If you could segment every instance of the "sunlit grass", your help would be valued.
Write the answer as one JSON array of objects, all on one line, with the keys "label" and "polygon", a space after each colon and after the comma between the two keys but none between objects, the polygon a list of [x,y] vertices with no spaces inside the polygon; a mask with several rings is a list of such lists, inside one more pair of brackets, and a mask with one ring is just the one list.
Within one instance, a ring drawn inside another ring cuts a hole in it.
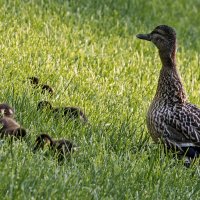
[{"label": "sunlit grass", "polygon": [[[0,70],[1,74],[0,85],[0,102],[7,102],[15,108],[17,120],[28,130],[29,136],[28,141],[11,143],[5,141],[0,144],[0,195],[6,199],[131,199],[198,199],[200,195],[199,188],[199,167],[197,161],[191,169],[186,169],[181,161],[174,160],[171,155],[165,156],[162,148],[152,142],[147,132],[145,120],[148,107],[155,92],[161,63],[156,49],[151,43],[138,41],[135,37],[136,33],[149,32],[156,26],[160,24],[167,24],[176,28],[179,46],[177,54],[178,67],[188,94],[189,100],[200,106],[199,96],[200,92],[199,75],[200,29],[198,25],[200,15],[198,11],[199,4],[198,0],[191,1],[181,0],[174,2],[169,0],[164,3],[158,0],[150,1],[118,0],[114,1],[110,0],[95,1],[85,0],[58,1],[48,0],[24,1],[0,1]],[[71,160],[62,165],[58,165],[55,158],[47,156],[41,151],[33,155],[32,150],[36,135],[42,132],[51,134],[54,138],[65,138],[74,141],[81,149],[73,155]],[[56,120],[48,114],[37,112],[37,103],[41,100],[48,100],[55,106],[79,106],[84,110],[90,122],[90,125],[77,124],[60,119]],[[41,94],[41,90],[35,90],[26,79],[31,76],[38,76],[42,84],[46,83],[54,87],[55,93],[52,97]]]}]

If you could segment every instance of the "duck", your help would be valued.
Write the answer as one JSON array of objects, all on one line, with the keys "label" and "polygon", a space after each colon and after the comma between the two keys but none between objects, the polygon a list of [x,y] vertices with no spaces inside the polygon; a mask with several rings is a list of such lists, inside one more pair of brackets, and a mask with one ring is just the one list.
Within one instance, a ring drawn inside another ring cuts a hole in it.
[{"label": "duck", "polygon": [[39,84],[39,78],[34,76],[32,77],[27,78],[29,79],[31,84],[32,84],[34,88],[38,88],[39,86],[42,90],[42,94],[46,94],[44,93],[47,92],[51,95],[53,95],[54,91],[53,91],[52,87],[48,86],[50,85],[44,84]]},{"label": "duck", "polygon": [[18,124],[15,120],[15,119],[5,116],[4,116],[0,118],[0,123],[2,127],[1,126],[0,133],[0,138],[10,137],[11,138],[21,139],[25,137],[27,133],[25,129]]},{"label": "duck", "polygon": [[86,116],[82,110],[81,108],[77,107],[55,107],[55,109],[49,101],[40,101],[37,106],[37,110],[41,110],[48,109],[52,111],[52,113],[57,114],[61,114],[62,116],[66,116],[70,118],[71,119],[80,119],[83,123],[87,123],[88,121],[87,117]]},{"label": "duck", "polygon": [[50,135],[46,133],[43,133],[37,136],[33,150],[33,152],[35,152],[40,148],[44,149],[45,144],[47,144],[51,150],[53,150],[54,153],[57,153],[58,157],[58,161],[62,161],[63,159],[67,157],[77,149],[77,147],[70,141],[65,139],[61,139],[57,140],[53,139]]},{"label": "duck", "polygon": [[145,34],[139,34],[135,36],[139,39],[149,41],[153,43],[157,47],[162,65],[160,72],[157,88],[155,95],[152,101],[148,110],[146,119],[148,132],[149,132],[154,142],[161,142],[165,146],[167,150],[174,152],[182,158],[186,158],[185,165],[188,166],[200,155],[200,111],[199,107],[189,102],[181,79],[177,68],[176,59],[177,44],[176,39],[176,33],[175,29],[167,25],[160,25],[155,27],[152,32]]},{"label": "duck", "polygon": [[9,104],[5,103],[1,103],[0,106],[0,113],[5,116],[8,117],[13,118],[14,114],[14,110]]}]

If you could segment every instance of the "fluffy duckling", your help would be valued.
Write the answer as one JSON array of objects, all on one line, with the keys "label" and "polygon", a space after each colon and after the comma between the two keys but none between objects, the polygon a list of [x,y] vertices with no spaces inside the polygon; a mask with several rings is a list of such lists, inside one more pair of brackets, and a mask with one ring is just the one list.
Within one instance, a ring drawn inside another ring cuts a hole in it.
[{"label": "fluffy duckling", "polygon": [[18,139],[22,138],[26,136],[26,130],[23,128],[12,118],[4,116],[5,117],[0,118],[0,123],[2,126],[2,128],[0,130],[0,138],[9,137],[7,136],[13,137]]},{"label": "fluffy duckling", "polygon": [[10,117],[12,118],[14,114],[14,109],[11,107],[6,103],[2,103],[1,105],[0,103],[0,112],[3,116]]},{"label": "fluffy duckling", "polygon": [[147,124],[148,130],[150,134],[155,142],[161,141],[167,148],[178,153],[183,156],[185,155],[189,161],[192,160],[200,155],[200,110],[197,106],[192,104],[188,101],[186,97],[186,93],[184,88],[176,66],[176,33],[174,29],[166,25],[159,25],[151,33],[145,34],[139,34],[136,36],[140,39],[150,41],[158,48],[159,54],[162,64],[161,70],[156,93],[147,113]]},{"label": "fluffy duckling", "polygon": [[31,77],[27,78],[29,79],[31,84],[36,88],[36,87],[40,87],[42,90],[43,95],[46,91],[47,92],[52,95],[53,95],[54,91],[53,90],[50,86],[46,84],[41,84],[40,86],[39,82],[39,78],[37,77]]},{"label": "fluffy duckling", "polygon": [[35,146],[33,150],[34,152],[40,148],[42,148],[43,149],[45,144],[48,144],[50,149],[54,151],[55,154],[56,152],[58,156],[58,160],[61,161],[67,156],[71,153],[73,153],[76,149],[76,147],[71,141],[63,139],[57,140],[52,139],[48,134],[41,134],[36,138],[35,145]]},{"label": "fluffy duckling", "polygon": [[66,116],[72,119],[77,119],[79,118],[82,122],[87,123],[88,121],[88,120],[84,113],[80,108],[76,107],[60,107],[54,108],[49,101],[41,101],[38,103],[37,110],[39,110],[48,109],[52,111],[53,113],[57,113],[63,115],[61,116]]}]

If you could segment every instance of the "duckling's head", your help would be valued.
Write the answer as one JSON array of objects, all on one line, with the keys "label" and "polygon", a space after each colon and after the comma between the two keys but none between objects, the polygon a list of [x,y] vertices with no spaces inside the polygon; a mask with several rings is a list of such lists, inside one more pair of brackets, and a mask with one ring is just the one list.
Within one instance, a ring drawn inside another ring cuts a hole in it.
[{"label": "duckling's head", "polygon": [[42,148],[43,148],[45,144],[52,146],[53,142],[52,138],[47,134],[41,134],[36,138],[35,145],[35,146],[33,150],[35,152],[37,149]]},{"label": "duckling's head", "polygon": [[36,85],[40,84],[39,83],[39,78],[37,77],[31,77],[27,78],[29,79],[31,84]]},{"label": "duckling's head", "polygon": [[52,107],[51,103],[48,101],[40,101],[37,106],[37,110],[50,109],[50,110],[54,108]]},{"label": "duckling's head", "polygon": [[176,48],[176,33],[174,29],[173,28],[166,25],[160,25],[156,27],[151,33],[147,34],[140,34],[136,35],[137,38],[153,42],[159,50],[161,52],[166,52],[172,53]]},{"label": "duckling's head", "polygon": [[11,117],[13,117],[14,113],[14,109],[9,106],[9,105],[5,103],[1,103],[3,104],[0,104],[0,112],[2,116]]}]

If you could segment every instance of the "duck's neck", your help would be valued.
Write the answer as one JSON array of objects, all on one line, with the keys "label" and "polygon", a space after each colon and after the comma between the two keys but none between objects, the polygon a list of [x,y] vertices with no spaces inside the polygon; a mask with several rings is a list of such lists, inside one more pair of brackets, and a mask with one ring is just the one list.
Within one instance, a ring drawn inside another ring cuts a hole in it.
[{"label": "duck's neck", "polygon": [[185,103],[186,101],[186,96],[181,80],[176,67],[176,48],[174,48],[172,52],[171,50],[171,53],[167,53],[165,52],[159,51],[159,53],[161,60],[162,64],[162,68],[160,72],[160,76],[159,78],[157,90],[155,98],[162,101],[163,99],[165,102],[176,103]]},{"label": "duck's neck", "polygon": [[162,63],[162,66],[165,66],[169,68],[176,68],[176,49],[175,49],[171,52],[167,52],[159,51],[160,58]]}]

